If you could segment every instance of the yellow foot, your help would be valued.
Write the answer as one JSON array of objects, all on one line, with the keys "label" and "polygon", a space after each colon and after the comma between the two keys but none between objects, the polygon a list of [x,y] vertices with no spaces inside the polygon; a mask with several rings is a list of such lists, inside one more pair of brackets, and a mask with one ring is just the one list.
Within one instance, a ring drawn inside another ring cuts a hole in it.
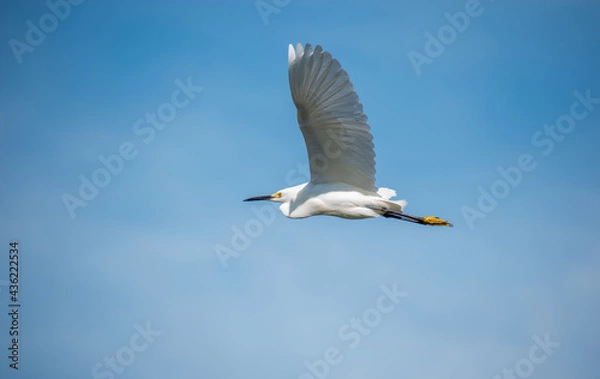
[{"label": "yellow foot", "polygon": [[429,225],[444,226],[448,226],[452,227],[453,225],[449,222],[441,219],[435,216],[424,216],[422,218],[425,223]]}]

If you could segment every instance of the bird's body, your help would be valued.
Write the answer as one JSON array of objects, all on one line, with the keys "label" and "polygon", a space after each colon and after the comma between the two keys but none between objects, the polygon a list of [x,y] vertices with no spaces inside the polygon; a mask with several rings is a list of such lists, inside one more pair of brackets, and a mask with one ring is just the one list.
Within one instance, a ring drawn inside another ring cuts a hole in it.
[{"label": "bird's body", "polygon": [[289,191],[290,195],[296,192],[291,201],[281,203],[280,209],[283,215],[290,218],[304,218],[316,215],[327,215],[350,219],[357,219],[379,217],[385,209],[400,212],[405,204],[404,200],[396,201],[389,200],[389,194],[393,193],[395,195],[394,191],[382,188],[376,193],[370,193],[343,183],[321,184],[314,184],[310,182],[281,191]]},{"label": "bird's body", "polygon": [[418,217],[403,214],[406,200],[391,200],[397,192],[386,188],[378,188],[375,184],[375,153],[367,117],[346,72],[341,65],[319,46],[313,50],[309,43],[304,48],[299,43],[295,48],[290,44],[288,56],[289,80],[292,97],[298,111],[298,122],[306,143],[309,158],[311,177],[310,182],[281,190],[271,195],[250,198],[245,201],[268,200],[281,203],[280,209],[283,215],[290,218],[304,218],[317,215],[327,215],[350,219],[372,218],[381,216],[396,218],[421,224],[449,226],[451,224],[434,216]]}]

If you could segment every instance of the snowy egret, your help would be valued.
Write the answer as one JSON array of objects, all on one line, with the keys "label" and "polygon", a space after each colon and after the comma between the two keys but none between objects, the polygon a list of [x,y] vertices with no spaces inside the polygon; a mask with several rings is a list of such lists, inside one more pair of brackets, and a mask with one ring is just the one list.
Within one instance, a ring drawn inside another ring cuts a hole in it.
[{"label": "snowy egret", "polygon": [[372,218],[382,216],[426,225],[449,226],[453,224],[434,216],[419,217],[407,215],[403,211],[407,203],[403,200],[391,200],[397,194],[394,190],[375,187],[375,153],[367,117],[346,72],[337,60],[319,46],[313,50],[309,43],[304,48],[299,42],[295,48],[289,44],[288,61],[289,80],[292,97],[297,110],[297,118],[306,143],[310,167],[310,182],[277,191],[271,195],[247,198],[243,201],[266,200],[279,203],[282,214],[290,218],[304,218],[316,215],[327,215],[350,219]]}]

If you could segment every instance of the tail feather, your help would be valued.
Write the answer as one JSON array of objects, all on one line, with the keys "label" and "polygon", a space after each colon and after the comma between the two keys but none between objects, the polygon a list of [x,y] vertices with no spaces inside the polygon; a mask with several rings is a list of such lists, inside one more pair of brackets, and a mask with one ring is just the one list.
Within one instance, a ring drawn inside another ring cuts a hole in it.
[{"label": "tail feather", "polygon": [[395,209],[396,207],[391,208],[397,211],[403,211],[407,204],[407,200],[390,200],[397,195],[395,190],[387,188],[379,188],[377,192],[382,198],[400,207],[400,209]]},{"label": "tail feather", "polygon": [[381,197],[387,200],[391,199],[391,198],[396,196],[396,191],[392,189],[386,188],[379,188],[377,192]]},{"label": "tail feather", "polygon": [[407,204],[407,201],[405,200],[390,200],[401,207],[402,212],[405,208]]}]

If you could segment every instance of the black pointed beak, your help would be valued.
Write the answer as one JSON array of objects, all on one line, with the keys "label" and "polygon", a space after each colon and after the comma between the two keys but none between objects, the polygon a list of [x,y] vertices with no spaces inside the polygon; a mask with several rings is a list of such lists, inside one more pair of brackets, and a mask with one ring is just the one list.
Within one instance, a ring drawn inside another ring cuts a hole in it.
[{"label": "black pointed beak", "polygon": [[269,200],[273,199],[273,196],[271,195],[266,195],[264,196],[260,196],[248,198],[243,200],[245,202],[254,201]]}]

